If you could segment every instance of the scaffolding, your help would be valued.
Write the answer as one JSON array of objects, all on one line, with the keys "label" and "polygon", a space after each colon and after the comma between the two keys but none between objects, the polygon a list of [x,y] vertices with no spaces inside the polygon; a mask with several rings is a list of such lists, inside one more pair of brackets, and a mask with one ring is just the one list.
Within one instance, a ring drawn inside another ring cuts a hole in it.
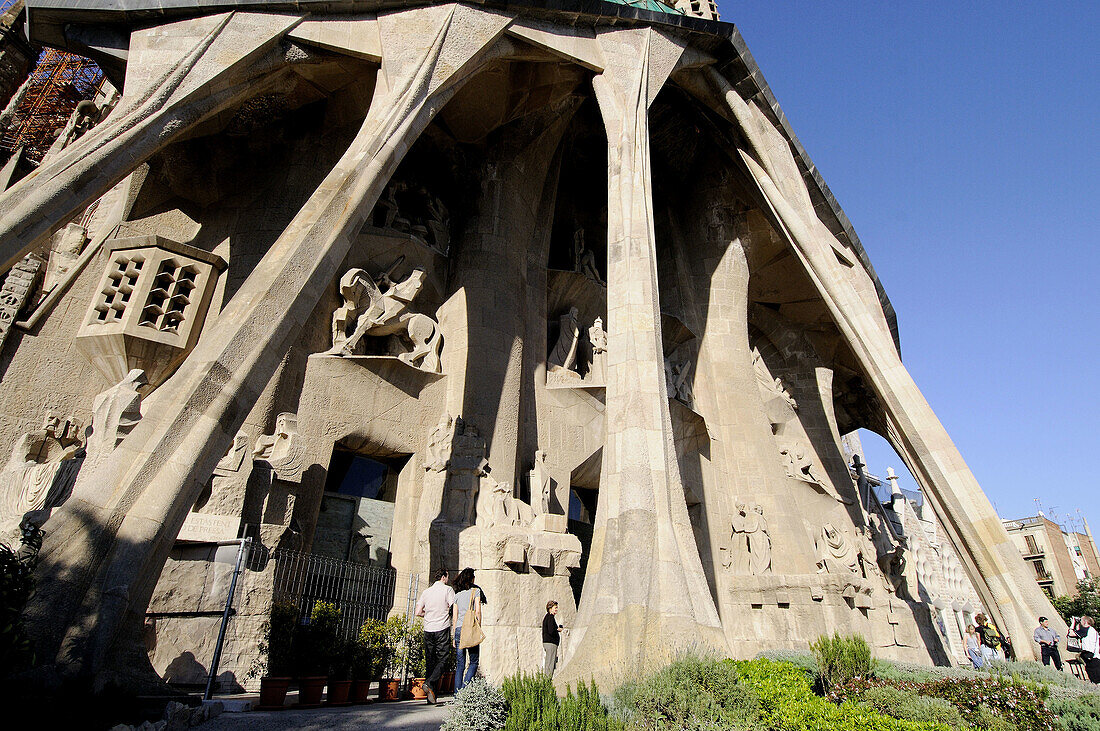
[{"label": "scaffolding", "polygon": [[10,121],[0,134],[0,157],[7,158],[17,149],[22,147],[24,159],[36,166],[56,139],[58,132],[64,128],[79,102],[94,99],[105,82],[103,73],[93,61],[80,56],[48,48],[43,51],[28,79],[13,99],[14,108]]}]

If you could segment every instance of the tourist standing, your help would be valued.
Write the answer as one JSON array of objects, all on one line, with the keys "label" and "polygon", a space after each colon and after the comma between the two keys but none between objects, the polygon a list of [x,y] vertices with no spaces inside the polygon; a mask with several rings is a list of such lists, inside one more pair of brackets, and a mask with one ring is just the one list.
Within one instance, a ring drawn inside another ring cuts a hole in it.
[{"label": "tourist standing", "polygon": [[456,652],[456,669],[454,689],[456,693],[474,678],[478,667],[480,650],[479,646],[460,648],[461,633],[465,617],[468,611],[473,611],[480,624],[481,618],[482,592],[474,583],[474,569],[467,567],[461,571],[454,581],[453,587],[456,593],[453,607],[454,641]]},{"label": "tourist standing", "polygon": [[1085,663],[1085,669],[1090,681],[1096,684],[1100,684],[1100,635],[1093,625],[1093,619],[1089,616],[1083,616],[1080,621],[1084,630],[1081,636],[1081,646],[1080,657]]},{"label": "tourist standing", "polygon": [[1039,625],[1034,631],[1033,635],[1034,641],[1040,645],[1042,661],[1044,665],[1050,665],[1052,661],[1057,670],[1062,671],[1062,661],[1059,654],[1058,643],[1060,638],[1056,631],[1050,628],[1048,618],[1040,616]]},{"label": "tourist standing", "polygon": [[552,677],[555,671],[562,627],[555,618],[558,612],[558,602],[551,600],[546,605],[547,612],[544,617],[542,627],[544,654],[544,671],[546,675]]},{"label": "tourist standing", "polygon": [[994,627],[987,623],[987,619],[984,614],[980,613],[974,616],[976,625],[975,630],[980,639],[980,647],[983,660],[988,663],[991,660],[997,657],[1000,646],[1000,638],[998,633]]},{"label": "tourist standing", "polygon": [[434,575],[436,582],[422,593],[416,604],[415,615],[423,618],[423,633],[425,648],[427,677],[424,686],[428,704],[435,704],[438,685],[443,669],[443,661],[448,652],[452,630],[452,613],[451,608],[455,602],[455,593],[448,583],[448,573],[446,569],[439,569]]},{"label": "tourist standing", "polygon": [[984,660],[981,649],[981,642],[973,624],[969,624],[966,629],[966,649],[967,655],[975,669],[981,669],[984,665]]}]

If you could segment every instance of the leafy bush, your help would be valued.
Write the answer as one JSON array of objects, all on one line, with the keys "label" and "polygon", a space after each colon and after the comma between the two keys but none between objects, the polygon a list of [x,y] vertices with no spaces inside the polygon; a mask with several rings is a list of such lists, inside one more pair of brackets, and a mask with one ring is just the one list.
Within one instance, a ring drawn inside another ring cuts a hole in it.
[{"label": "leafy bush", "polygon": [[758,695],[762,711],[760,727],[785,731],[916,731],[947,731],[951,728],[943,723],[918,722],[895,719],[878,713],[872,709],[851,701],[835,703],[813,694],[810,683],[802,669],[786,663],[778,663],[766,660],[731,663],[736,667],[742,682]]},{"label": "leafy bush", "polygon": [[378,680],[389,663],[392,652],[386,643],[385,624],[377,619],[369,619],[361,625],[356,640],[352,664],[352,674],[358,680]]},{"label": "leafy bush", "polygon": [[580,728],[589,731],[616,731],[623,728],[622,724],[610,716],[602,704],[595,683],[588,685],[582,682],[577,687],[576,694],[570,687],[565,698],[559,700],[549,677],[541,673],[531,675],[521,673],[505,680],[501,689],[507,702],[508,716],[504,731],[573,731]]},{"label": "leafy bush", "polygon": [[23,612],[34,590],[34,579],[33,572],[36,566],[44,532],[28,521],[22,523],[21,549],[17,551],[5,544],[0,544],[0,675],[7,675],[30,667],[34,662],[33,648],[24,628]]},{"label": "leafy bush", "polygon": [[314,604],[308,625],[298,626],[294,641],[295,674],[300,677],[325,675],[335,670],[339,672],[340,668],[333,668],[334,664],[341,662],[342,650],[338,635],[341,610],[333,603],[319,601]]},{"label": "leafy bush", "polygon": [[1053,602],[1055,608],[1066,622],[1068,623],[1072,617],[1087,615],[1095,617],[1100,615],[1100,576],[1078,581],[1076,595],[1072,597],[1066,596],[1057,597]]},{"label": "leafy bush", "polygon": [[1057,728],[1067,731],[1100,731],[1100,696],[1094,695],[1087,695],[1076,698],[1052,700],[1049,704],[1050,711],[1055,714]]},{"label": "leafy bush", "polygon": [[944,699],[921,695],[913,691],[900,689],[887,685],[869,687],[859,698],[859,702],[883,714],[897,719],[913,721],[925,721],[947,725],[954,729],[968,729],[967,722],[957,707]]},{"label": "leafy bush", "polygon": [[832,638],[822,634],[810,647],[819,665],[819,676],[823,689],[827,692],[833,687],[844,683],[854,678],[870,676],[872,668],[871,653],[870,648],[864,638],[858,635],[842,636],[837,631]]},{"label": "leafy bush", "polygon": [[817,660],[812,653],[804,651],[778,649],[762,651],[756,655],[756,659],[766,659],[778,662],[784,662],[792,664],[803,670],[811,681],[816,681],[820,670]]},{"label": "leafy bush", "polygon": [[878,678],[893,682],[926,682],[948,678],[974,679],[985,675],[968,667],[926,666],[896,661],[876,659],[873,664],[873,675]]},{"label": "leafy bush", "polygon": [[503,693],[486,684],[482,678],[476,677],[454,695],[449,716],[441,727],[441,731],[496,731],[504,727],[507,720],[506,700]]},{"label": "leafy bush", "polygon": [[752,726],[760,717],[760,704],[754,693],[745,686],[739,685],[736,667],[732,663],[689,657],[673,663],[647,678],[620,686],[614,693],[615,707],[623,718],[639,729],[677,729],[692,730],[710,728],[714,725],[724,728]]},{"label": "leafy bush", "polygon": [[1093,684],[1086,683],[1073,676],[1071,673],[1060,671],[1052,666],[1048,666],[1032,661],[1003,661],[995,659],[987,661],[988,671],[993,674],[1012,677],[1018,681],[1023,681],[1051,686],[1069,687],[1087,692],[1091,692],[1094,688]]},{"label": "leafy bush", "polygon": [[830,694],[832,700],[839,702],[863,700],[872,688],[887,685],[916,694],[942,699],[954,705],[968,723],[979,728],[1002,725],[988,720],[994,717],[1006,722],[1010,728],[1022,731],[1051,731],[1054,727],[1054,717],[1044,703],[1045,686],[1016,681],[1010,678],[980,674],[973,678],[944,678],[927,682],[889,681],[881,679],[855,679],[835,688]]},{"label": "leafy bush", "polygon": [[291,602],[279,601],[273,604],[270,617],[261,627],[263,638],[258,645],[259,654],[253,661],[245,676],[250,679],[265,675],[273,677],[286,677],[293,674],[295,661],[294,650],[295,631],[298,623],[298,607]]}]

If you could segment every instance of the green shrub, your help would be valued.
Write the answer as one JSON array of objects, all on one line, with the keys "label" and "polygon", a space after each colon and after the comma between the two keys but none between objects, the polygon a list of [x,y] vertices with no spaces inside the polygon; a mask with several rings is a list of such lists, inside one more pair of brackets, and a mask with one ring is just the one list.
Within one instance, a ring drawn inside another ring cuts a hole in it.
[{"label": "green shrub", "polygon": [[1092,684],[1084,682],[1075,677],[1071,673],[1060,671],[1052,666],[1047,666],[1035,661],[1003,661],[994,659],[987,662],[988,672],[997,675],[1009,676],[1020,681],[1038,683],[1048,686],[1070,687],[1090,692],[1095,688]]},{"label": "green shrub", "polygon": [[386,643],[385,624],[377,619],[368,619],[361,626],[358,632],[352,670],[354,677],[359,680],[368,680],[372,681],[380,679],[391,658],[392,652]]},{"label": "green shrub", "polygon": [[1052,700],[1049,704],[1050,711],[1056,715],[1056,727],[1065,731],[1100,731],[1100,696],[1094,695],[1087,695],[1076,698]]},{"label": "green shrub", "polygon": [[760,717],[760,703],[749,687],[738,684],[738,674],[734,663],[689,657],[678,661],[641,680],[626,684],[615,691],[614,700],[618,715],[638,729],[682,729],[692,731],[714,727],[727,728],[752,726]]},{"label": "green shrub", "polygon": [[912,682],[926,682],[948,678],[970,679],[984,677],[984,674],[967,667],[939,666],[927,666],[895,661],[875,659],[872,670],[875,677],[889,681]]},{"label": "green shrub", "polygon": [[944,724],[955,729],[968,729],[968,723],[957,707],[944,699],[921,695],[913,691],[896,688],[889,685],[870,687],[860,695],[859,702],[883,714],[897,719],[913,721],[925,721]]},{"label": "green shrub", "polygon": [[832,688],[857,677],[867,677],[871,675],[872,665],[870,647],[861,635],[841,636],[837,631],[832,638],[822,634],[810,647],[819,665],[819,677],[824,691],[828,692]]},{"label": "green shrub", "polygon": [[598,689],[594,682],[590,686],[582,682],[577,686],[576,693],[570,687],[564,699],[558,698],[550,678],[542,673],[532,674],[520,673],[505,680],[501,689],[507,703],[508,715],[504,731],[574,731],[581,728],[587,731],[618,731],[623,728],[622,724],[610,716],[600,700]]},{"label": "green shrub", "polygon": [[792,664],[803,670],[812,682],[816,681],[820,671],[819,665],[813,653],[807,651],[787,650],[779,649],[762,651],[756,655],[756,659],[766,659],[778,662],[784,662]]},{"label": "green shrub", "polygon": [[978,716],[981,706],[986,706],[994,714],[1021,731],[1048,731],[1054,728],[1054,717],[1044,703],[1042,686],[1021,683],[1005,677],[988,677],[969,679],[944,679],[919,685],[921,693],[950,701],[959,709],[971,724],[979,726],[980,720]]},{"label": "green shrub", "polygon": [[441,731],[497,731],[505,726],[507,718],[506,701],[503,693],[486,684],[482,678],[476,676],[472,681],[457,692],[454,696],[449,715],[441,727]]},{"label": "green shrub", "polygon": [[943,723],[906,721],[885,716],[872,709],[852,701],[834,703],[813,693],[809,680],[801,669],[787,663],[776,663],[766,659],[735,663],[741,682],[758,694],[762,711],[760,727],[788,731],[949,731],[950,727]]}]

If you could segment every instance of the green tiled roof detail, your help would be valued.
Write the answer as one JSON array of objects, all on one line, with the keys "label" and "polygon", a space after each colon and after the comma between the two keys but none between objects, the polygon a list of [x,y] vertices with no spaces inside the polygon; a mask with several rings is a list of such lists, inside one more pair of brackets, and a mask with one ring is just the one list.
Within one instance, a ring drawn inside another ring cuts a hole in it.
[{"label": "green tiled roof detail", "polygon": [[684,12],[676,8],[671,7],[657,0],[607,0],[607,1],[628,6],[651,11],[672,14],[684,15]]}]

